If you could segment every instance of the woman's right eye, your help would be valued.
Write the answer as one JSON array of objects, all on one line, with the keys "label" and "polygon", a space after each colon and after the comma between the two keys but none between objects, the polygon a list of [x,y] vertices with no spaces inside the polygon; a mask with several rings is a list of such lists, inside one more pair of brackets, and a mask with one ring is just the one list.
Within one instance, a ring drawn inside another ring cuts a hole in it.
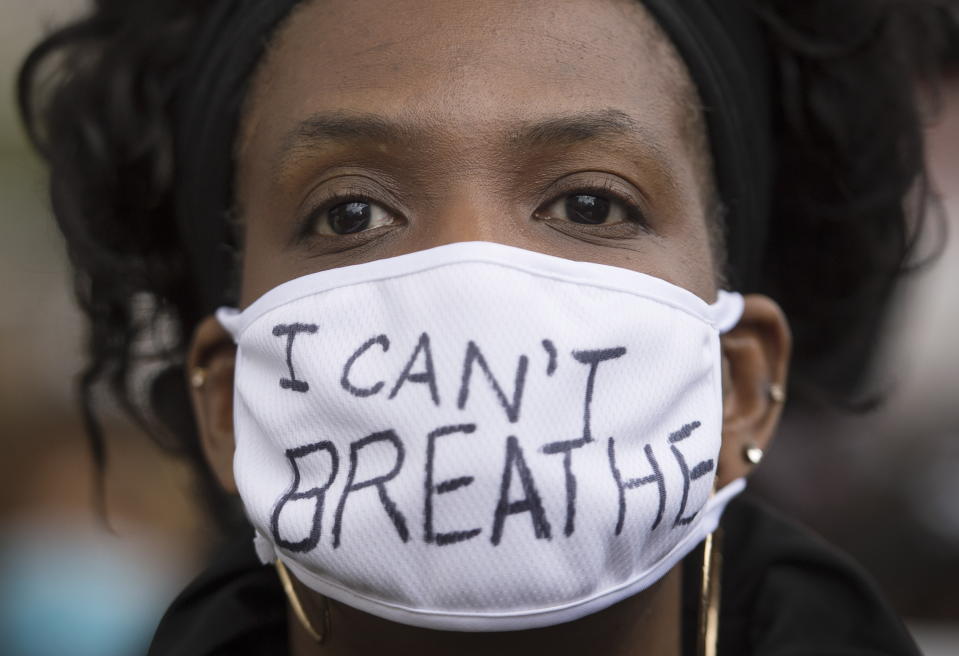
[{"label": "woman's right eye", "polygon": [[358,233],[374,228],[390,225],[397,222],[396,219],[390,211],[373,202],[360,199],[353,199],[331,205],[313,215],[312,219],[316,233],[327,235],[344,235]]}]

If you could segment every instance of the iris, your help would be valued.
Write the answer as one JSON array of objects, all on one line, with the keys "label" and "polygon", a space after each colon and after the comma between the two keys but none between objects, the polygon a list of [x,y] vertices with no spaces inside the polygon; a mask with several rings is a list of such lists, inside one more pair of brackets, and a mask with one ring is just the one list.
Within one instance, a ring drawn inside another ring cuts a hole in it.
[{"label": "iris", "polygon": [[567,215],[574,222],[594,225],[601,224],[608,218],[610,211],[610,200],[598,196],[581,194],[568,196],[565,202]]}]

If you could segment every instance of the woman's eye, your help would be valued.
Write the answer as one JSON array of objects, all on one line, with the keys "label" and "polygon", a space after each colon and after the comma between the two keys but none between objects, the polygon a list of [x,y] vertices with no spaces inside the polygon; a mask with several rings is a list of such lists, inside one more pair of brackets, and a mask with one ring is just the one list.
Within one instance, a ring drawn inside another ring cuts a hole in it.
[{"label": "woman's eye", "polygon": [[384,208],[374,203],[361,200],[352,200],[334,205],[323,211],[316,218],[316,232],[328,235],[343,235],[361,232],[369,229],[393,224],[395,220],[391,213]]},{"label": "woman's eye", "polygon": [[625,222],[631,219],[630,213],[623,205],[621,201],[594,194],[580,193],[569,195],[556,201],[539,213],[546,218],[558,218],[582,224],[596,225]]}]

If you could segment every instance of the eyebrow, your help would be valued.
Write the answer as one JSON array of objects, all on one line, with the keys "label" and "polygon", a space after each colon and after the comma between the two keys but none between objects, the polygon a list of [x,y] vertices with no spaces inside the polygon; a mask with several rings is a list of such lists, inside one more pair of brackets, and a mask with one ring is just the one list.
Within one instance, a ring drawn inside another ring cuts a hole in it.
[{"label": "eyebrow", "polygon": [[[441,131],[434,122],[414,122],[404,119],[389,119],[377,114],[348,111],[329,111],[315,114],[301,122],[286,135],[281,144],[277,159],[279,172],[287,170],[301,154],[328,144],[344,144],[363,142],[383,142],[397,144],[407,144]],[[525,149],[549,147],[568,147],[582,142],[630,137],[630,141],[643,143],[654,152],[662,152],[659,142],[648,128],[623,111],[612,108],[543,118],[533,121],[521,121],[505,130],[505,143],[511,149]]]},{"label": "eyebrow", "polygon": [[511,145],[519,147],[529,147],[563,145],[573,145],[579,142],[632,135],[655,142],[647,129],[623,111],[612,109],[594,111],[548,118],[524,124],[510,133],[509,140]]},{"label": "eyebrow", "polygon": [[315,114],[298,124],[285,138],[281,153],[295,149],[304,144],[326,141],[347,141],[370,140],[398,142],[410,140],[418,130],[411,123],[402,120],[392,121],[378,115],[365,113],[337,111]]}]

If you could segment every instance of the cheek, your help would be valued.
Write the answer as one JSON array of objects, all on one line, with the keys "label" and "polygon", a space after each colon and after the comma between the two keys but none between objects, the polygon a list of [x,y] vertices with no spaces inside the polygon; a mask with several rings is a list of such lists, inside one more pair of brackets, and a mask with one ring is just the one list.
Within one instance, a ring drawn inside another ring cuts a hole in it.
[{"label": "cheek", "polygon": [[308,257],[304,257],[291,248],[296,235],[300,210],[290,195],[271,193],[268,183],[268,172],[259,170],[256,158],[252,158],[254,163],[241,166],[242,173],[238,180],[238,221],[240,225],[242,249],[240,256],[240,299],[242,306],[246,305],[280,283],[316,271],[315,265]]},{"label": "cheek", "polygon": [[[279,235],[281,231],[269,228],[268,221],[254,219],[248,214],[243,219],[243,241],[244,247],[241,256],[241,300],[243,305],[250,303],[274,286],[277,280],[288,280],[297,276],[288,269],[291,262],[282,256],[283,246],[280,242]],[[272,216],[281,216],[279,213]]]},{"label": "cheek", "polygon": [[676,221],[679,231],[675,238],[682,246],[677,252],[678,264],[687,273],[690,282],[689,289],[711,303],[715,298],[715,291],[721,286],[722,276],[718,263],[721,259],[716,252],[716,245],[712,236],[710,226],[706,223],[717,219],[709,215],[708,209],[701,200],[700,186],[691,179],[682,197],[688,199],[686,220]]},{"label": "cheek", "polygon": [[678,250],[676,254],[678,267],[683,271],[686,278],[685,287],[708,302],[715,300],[715,293],[719,286],[720,279],[715,266],[713,253],[705,234],[699,234],[684,241],[684,248]]},{"label": "cheek", "polygon": [[722,275],[717,264],[718,260],[706,222],[705,209],[696,200],[697,192],[691,187],[675,195],[677,201],[666,218],[661,229],[661,247],[656,254],[657,270],[647,272],[689,290],[704,300],[711,303],[715,300],[717,290],[721,287]]}]

